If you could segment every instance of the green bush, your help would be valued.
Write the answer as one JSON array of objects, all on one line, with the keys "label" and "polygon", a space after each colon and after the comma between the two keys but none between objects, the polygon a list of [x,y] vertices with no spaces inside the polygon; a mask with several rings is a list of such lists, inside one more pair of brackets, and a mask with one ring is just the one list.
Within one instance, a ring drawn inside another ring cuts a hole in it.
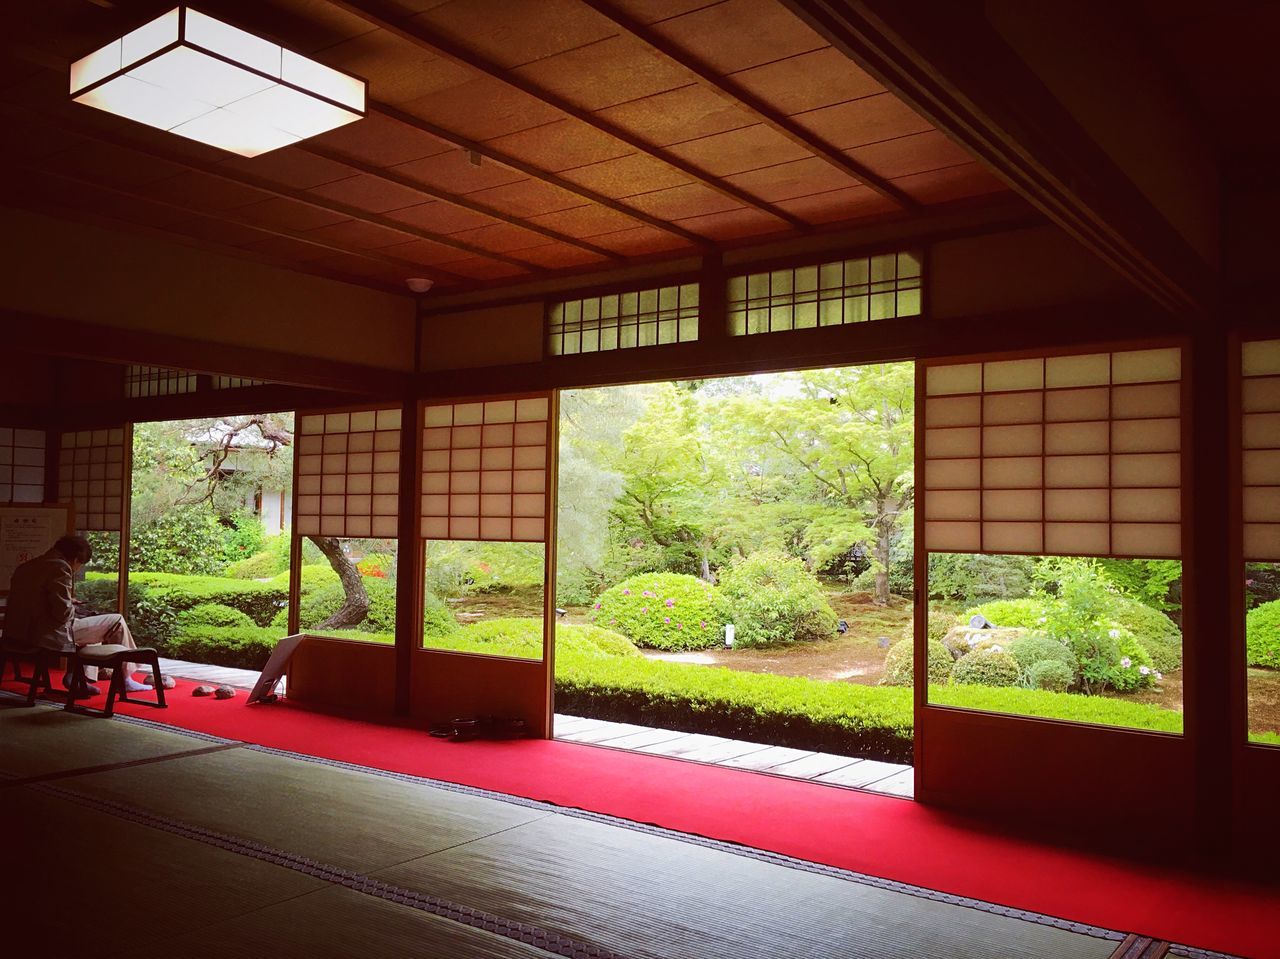
[{"label": "green bush", "polygon": [[428,544],[427,554],[426,581],[428,590],[442,597],[452,597],[480,593],[506,593],[540,589],[544,581],[544,548],[538,543],[485,543],[434,541]]},{"label": "green bush", "polygon": [[1113,599],[1112,614],[1117,623],[1131,632],[1136,640],[1149,654],[1156,669],[1162,672],[1172,672],[1182,667],[1182,636],[1179,627],[1164,613],[1128,596],[1120,595]]},{"label": "green bush", "polygon": [[1043,602],[1037,598],[1026,597],[1012,600],[995,600],[970,609],[961,617],[966,624],[974,615],[981,615],[997,627],[1020,628],[1043,631],[1044,627],[1045,608]]},{"label": "green bush", "polygon": [[1070,674],[1073,682],[1078,665],[1075,655],[1063,644],[1045,635],[1027,634],[1010,639],[1004,647],[1015,659],[1023,676],[1028,677],[1032,666],[1044,661],[1055,661],[1061,663]]},{"label": "green bush", "polygon": [[[302,566],[300,581],[300,591],[303,597],[321,588],[341,583],[338,574],[326,563],[322,564]],[[268,585],[287,591],[289,589],[290,575],[289,569],[285,569],[270,580]]]},{"label": "green bush", "polygon": [[[886,655],[882,684],[894,686],[912,686],[914,681],[913,665],[914,641],[910,637],[892,645]],[[928,674],[930,684],[941,684],[946,682],[951,671],[954,661],[950,651],[940,642],[931,639],[928,644],[929,653]]]},{"label": "green bush", "polygon": [[168,655],[178,659],[242,669],[261,670],[265,665],[282,634],[272,628],[250,627],[198,627],[180,630],[168,645]]},{"label": "green bush", "polygon": [[714,587],[693,576],[671,573],[645,573],[627,579],[602,594],[595,606],[592,617],[594,624],[622,633],[639,646],[668,650],[708,648],[720,644],[722,627]]},{"label": "green bush", "polygon": [[1246,618],[1247,660],[1249,665],[1264,668],[1280,669],[1280,599],[1260,605],[1249,611]]},{"label": "green bush", "polygon": [[233,563],[227,567],[225,574],[228,578],[261,580],[272,578],[280,572],[277,553],[271,550],[267,550]]},{"label": "green bush", "polygon": [[1058,692],[1064,692],[1073,684],[1075,677],[1075,671],[1059,660],[1053,659],[1047,659],[1033,663],[1027,670],[1027,684],[1030,688]]},{"label": "green bush", "polygon": [[736,626],[735,646],[747,648],[789,644],[828,638],[834,634],[837,620],[816,579],[802,561],[777,550],[760,550],[734,562],[721,572],[719,596],[722,619]]},{"label": "green bush", "polygon": [[177,622],[181,631],[186,631],[199,627],[252,627],[256,625],[245,613],[231,607],[212,603],[205,603],[196,606],[180,614]]},{"label": "green bush", "polygon": [[230,532],[212,511],[202,506],[188,506],[171,507],[152,521],[135,524],[130,531],[129,548],[130,569],[142,572],[160,572],[184,575],[215,575],[224,570],[228,562],[226,548]]},{"label": "green bush", "polygon": [[928,614],[927,633],[930,640],[941,641],[945,636],[958,622],[958,617],[950,611],[930,607]]},{"label": "green bush", "polygon": [[934,599],[957,601],[966,605],[1025,597],[1032,591],[1034,584],[1033,576],[1038,559],[1029,556],[939,553],[929,557],[929,596]]},{"label": "green bush", "polygon": [[[433,647],[529,658],[542,658],[542,625],[540,620],[527,618],[501,618],[476,623],[459,628],[440,643],[432,643]],[[596,626],[556,623],[556,655],[571,654],[599,657],[640,657],[639,651],[627,638],[617,633]]]},{"label": "green bush", "polygon": [[955,662],[950,674],[951,682],[955,684],[1000,687],[1017,685],[1020,673],[1017,660],[1009,653],[996,646],[983,649],[977,649],[963,656]]}]

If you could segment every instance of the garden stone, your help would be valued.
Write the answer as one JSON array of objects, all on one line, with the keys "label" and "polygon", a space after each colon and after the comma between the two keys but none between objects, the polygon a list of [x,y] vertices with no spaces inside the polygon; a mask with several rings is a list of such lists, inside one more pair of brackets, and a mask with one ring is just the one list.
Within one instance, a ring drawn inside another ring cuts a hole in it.
[{"label": "garden stone", "polygon": [[975,627],[967,625],[958,625],[948,631],[941,641],[950,652],[955,660],[976,649],[994,646],[1006,647],[1011,640],[1028,633],[1027,629],[1008,627]]},{"label": "garden stone", "polygon": [[220,685],[214,692],[215,699],[224,700],[236,697],[236,691],[233,687],[226,685]]},{"label": "garden stone", "polygon": [[886,636],[877,637],[877,644],[880,649],[888,649],[891,644],[890,638]]},{"label": "garden stone", "polygon": [[192,691],[192,696],[199,697],[205,697],[213,695],[215,691],[213,686],[206,685],[197,685]]}]

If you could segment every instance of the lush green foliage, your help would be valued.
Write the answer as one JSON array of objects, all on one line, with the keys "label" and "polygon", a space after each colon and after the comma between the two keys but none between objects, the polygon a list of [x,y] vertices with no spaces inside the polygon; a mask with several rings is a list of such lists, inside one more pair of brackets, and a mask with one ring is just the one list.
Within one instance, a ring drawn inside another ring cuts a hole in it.
[{"label": "lush green foliage", "polygon": [[[908,638],[900,641],[891,646],[886,656],[882,681],[883,685],[902,686],[913,686],[914,682],[913,662],[914,654],[914,639]],[[941,684],[947,682],[954,660],[949,650],[940,642],[931,639],[928,644],[929,655],[928,676],[930,684]]]},{"label": "lush green foliage", "polygon": [[1061,692],[1066,692],[1075,680],[1075,670],[1060,660],[1045,659],[1034,662],[1026,671],[1026,684],[1029,688]]},{"label": "lush green foliage", "polygon": [[1180,629],[1166,614],[1126,595],[1120,595],[1113,598],[1112,615],[1118,624],[1131,632],[1133,636],[1151,657],[1154,667],[1162,672],[1172,672],[1182,667],[1182,637]]},{"label": "lush green foliage", "polygon": [[259,627],[201,627],[181,628],[165,646],[164,653],[175,658],[236,668],[260,670],[265,666],[275,645],[282,637],[281,631]]},{"label": "lush green foliage", "polygon": [[226,529],[214,514],[198,506],[174,506],[150,523],[135,526],[130,532],[129,554],[131,570],[193,575],[214,575],[225,569],[227,562],[225,546],[227,540]]},{"label": "lush green foliage", "polygon": [[1017,660],[1009,653],[998,647],[979,648],[967,653],[954,663],[950,675],[951,682],[960,685],[999,686],[1013,686],[1018,683],[1020,672]]},{"label": "lush green foliage", "polygon": [[434,541],[427,544],[426,561],[426,582],[428,590],[442,597],[454,597],[476,594],[494,593],[498,594],[540,589],[544,579],[544,550],[541,544],[523,543]]},{"label": "lush green foliage", "polygon": [[1102,725],[1170,732],[1182,732],[1182,714],[1176,711],[1104,696],[1092,696],[1008,687],[949,686],[929,687],[929,701],[933,704],[1020,715],[1033,716]]},{"label": "lush green foliage", "polygon": [[249,579],[267,579],[275,577],[280,571],[278,551],[268,549],[255,554],[245,559],[232,563],[226,569],[225,574],[228,578]]},{"label": "lush green foliage", "polygon": [[722,622],[714,587],[692,576],[672,573],[648,573],[631,577],[602,594],[593,611],[593,623],[621,633],[640,646],[667,650],[707,648],[720,644],[722,640]]},{"label": "lush green foliage", "polygon": [[[393,633],[395,629],[396,613],[396,591],[394,583],[372,577],[363,577],[363,585],[370,601],[367,616],[355,627],[359,632],[382,633]],[[303,597],[299,605],[299,624],[302,629],[311,629],[318,627],[341,608],[345,601],[345,593],[341,584],[335,582],[318,588]]]},{"label": "lush green foliage", "polygon": [[1041,598],[1025,597],[1023,598],[991,601],[969,610],[961,617],[966,623],[973,615],[982,615],[996,627],[1007,628],[1018,628],[1034,630],[1043,630],[1046,622],[1044,604]]},{"label": "lush green foliage", "polygon": [[[1027,556],[939,553],[929,557],[929,590],[931,598],[959,602],[967,606],[1028,596],[1033,587],[1035,566],[1039,560]],[[993,620],[1000,625],[1023,625]]]},{"label": "lush green foliage", "polygon": [[735,645],[746,648],[778,645],[829,638],[834,635],[837,620],[817,580],[802,562],[778,550],[761,550],[735,561],[722,571],[718,597],[723,621],[734,623],[736,630]]},{"label": "lush green foliage", "polygon": [[1109,581],[1122,593],[1148,608],[1158,611],[1167,611],[1175,608],[1181,596],[1182,563],[1177,560],[1137,559],[1102,559],[1097,562],[1106,574]]},{"label": "lush green foliage", "polygon": [[204,603],[193,607],[180,614],[178,618],[179,629],[184,631],[204,627],[255,627],[254,621],[241,611],[231,607],[214,603]]},{"label": "lush green foliage", "polygon": [[1035,634],[1027,634],[1010,639],[1004,647],[1015,659],[1023,676],[1028,676],[1033,666],[1044,661],[1056,661],[1068,670],[1073,680],[1078,668],[1076,657],[1065,645],[1047,636]]},{"label": "lush green foliage", "polygon": [[[529,658],[542,658],[542,625],[539,620],[527,618],[501,618],[483,621],[462,627],[432,643],[433,647]],[[555,629],[557,658],[563,654],[602,657],[639,657],[638,649],[624,636],[597,626],[557,623]]]},{"label": "lush green foliage", "polygon": [[1247,653],[1248,664],[1252,666],[1275,669],[1280,668],[1280,600],[1262,604],[1248,612],[1246,621]]}]

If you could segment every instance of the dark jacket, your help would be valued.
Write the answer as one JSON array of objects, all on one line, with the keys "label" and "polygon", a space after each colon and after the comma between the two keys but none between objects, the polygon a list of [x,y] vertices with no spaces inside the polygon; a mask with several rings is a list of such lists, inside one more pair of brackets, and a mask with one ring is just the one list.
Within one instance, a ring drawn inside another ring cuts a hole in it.
[{"label": "dark jacket", "polygon": [[17,567],[12,574],[4,621],[4,638],[27,645],[36,645],[60,651],[67,651],[74,648],[71,628],[74,618],[72,571],[68,560],[55,550],[51,550]]}]

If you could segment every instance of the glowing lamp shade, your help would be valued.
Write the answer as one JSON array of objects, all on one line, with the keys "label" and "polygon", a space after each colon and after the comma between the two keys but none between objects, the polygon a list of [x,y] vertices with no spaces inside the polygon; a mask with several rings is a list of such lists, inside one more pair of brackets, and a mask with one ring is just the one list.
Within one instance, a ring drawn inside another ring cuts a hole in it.
[{"label": "glowing lamp shade", "polygon": [[250,158],[361,119],[365,115],[366,81],[333,69],[187,7],[181,5],[71,64],[70,93],[75,101]]}]

